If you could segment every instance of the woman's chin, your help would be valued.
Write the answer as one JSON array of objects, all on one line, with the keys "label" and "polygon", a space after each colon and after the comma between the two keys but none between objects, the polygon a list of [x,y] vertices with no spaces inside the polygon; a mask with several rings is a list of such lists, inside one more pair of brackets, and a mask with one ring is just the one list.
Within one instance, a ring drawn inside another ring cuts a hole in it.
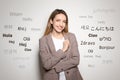
[{"label": "woman's chin", "polygon": [[63,30],[58,30],[57,33],[61,33],[62,31]]}]

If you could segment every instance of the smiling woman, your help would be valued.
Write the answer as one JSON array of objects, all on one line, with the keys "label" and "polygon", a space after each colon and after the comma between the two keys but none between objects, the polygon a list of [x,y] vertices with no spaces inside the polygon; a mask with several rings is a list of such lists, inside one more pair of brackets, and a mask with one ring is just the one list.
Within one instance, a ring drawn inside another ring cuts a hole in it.
[{"label": "smiling woman", "polygon": [[68,32],[68,17],[65,11],[61,9],[57,9],[53,11],[48,20],[48,22],[44,35],[39,41],[40,51],[40,55],[44,70],[44,73],[43,80],[83,80],[78,68],[79,63],[80,59],[78,58],[80,58],[79,54],[77,41],[75,35],[72,33]]},{"label": "smiling woman", "polygon": [[[64,30],[63,28],[62,32],[67,33],[68,31],[68,17],[65,11],[57,9],[54,11],[53,11],[48,20],[48,21],[44,35],[44,36],[50,33],[51,31],[52,33],[53,27],[56,27],[52,25],[55,25],[55,21],[57,25],[57,26],[61,26],[61,25],[58,24],[62,23],[62,24],[62,28],[64,26]],[[63,25],[64,22],[66,24]],[[56,30],[56,29],[55,28],[55,30]]]},{"label": "smiling woman", "polygon": [[52,20],[50,20],[50,22],[53,26],[54,30],[53,28],[53,33],[55,31],[59,33],[62,32],[65,27],[66,23],[66,18],[64,14],[60,13],[61,14],[56,15],[54,19]]}]

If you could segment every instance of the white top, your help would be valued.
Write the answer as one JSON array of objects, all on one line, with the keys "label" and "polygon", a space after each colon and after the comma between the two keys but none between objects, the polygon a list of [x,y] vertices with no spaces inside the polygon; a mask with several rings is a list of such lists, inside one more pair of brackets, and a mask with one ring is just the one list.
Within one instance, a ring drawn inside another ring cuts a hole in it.
[{"label": "white top", "polygon": [[[62,39],[58,39],[52,36],[53,41],[55,46],[56,51],[63,48],[64,36]],[[66,80],[64,72],[65,71],[59,73],[60,77],[59,75],[59,80]]]}]

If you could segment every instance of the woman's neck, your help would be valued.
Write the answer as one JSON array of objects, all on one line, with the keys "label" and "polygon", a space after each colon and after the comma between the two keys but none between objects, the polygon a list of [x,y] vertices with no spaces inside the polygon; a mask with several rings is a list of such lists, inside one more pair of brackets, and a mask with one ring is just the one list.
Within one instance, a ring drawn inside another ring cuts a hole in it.
[{"label": "woman's neck", "polygon": [[54,37],[58,39],[62,39],[63,37],[63,33],[61,32],[59,33],[55,31],[51,31],[53,32],[51,33],[53,37]]}]

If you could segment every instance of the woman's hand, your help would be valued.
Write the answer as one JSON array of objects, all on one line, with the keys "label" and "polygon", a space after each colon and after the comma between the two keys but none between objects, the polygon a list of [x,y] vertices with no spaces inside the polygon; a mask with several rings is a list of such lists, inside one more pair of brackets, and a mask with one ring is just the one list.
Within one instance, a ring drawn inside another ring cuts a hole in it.
[{"label": "woman's hand", "polygon": [[65,41],[64,39],[63,45],[63,49],[62,47],[63,52],[66,52],[68,50],[69,46],[69,40],[67,38]]}]

